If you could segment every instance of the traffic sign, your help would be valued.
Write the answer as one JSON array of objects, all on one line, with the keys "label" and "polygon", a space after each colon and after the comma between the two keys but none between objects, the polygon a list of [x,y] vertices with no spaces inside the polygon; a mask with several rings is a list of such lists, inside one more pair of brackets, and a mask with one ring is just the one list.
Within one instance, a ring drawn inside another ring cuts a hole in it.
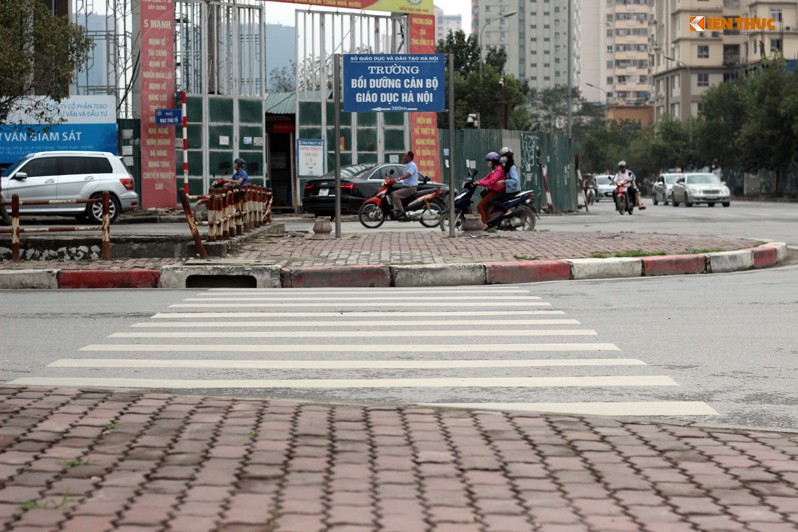
[{"label": "traffic sign", "polygon": [[182,109],[179,108],[175,109],[156,109],[156,125],[182,125]]},{"label": "traffic sign", "polygon": [[348,112],[438,112],[445,110],[445,54],[344,54],[343,59],[343,111]]}]

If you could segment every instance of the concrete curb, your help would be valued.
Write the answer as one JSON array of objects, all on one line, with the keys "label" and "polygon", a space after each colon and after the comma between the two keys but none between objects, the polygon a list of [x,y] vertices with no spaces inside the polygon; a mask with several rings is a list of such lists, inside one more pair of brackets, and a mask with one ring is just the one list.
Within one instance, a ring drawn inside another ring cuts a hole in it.
[{"label": "concrete curb", "polygon": [[428,265],[359,265],[282,268],[278,266],[219,262],[206,264],[181,264],[166,266],[159,270],[104,271],[100,270],[16,270],[0,271],[0,289],[111,288],[164,288],[173,289],[219,287],[268,288],[367,287],[412,287],[514,284],[566,280],[588,280],[710,273],[723,273],[772,267],[784,261],[788,254],[788,246],[781,242],[772,242],[757,247],[734,251],[702,254],[654,256],[635,258],[580,259]]},{"label": "concrete curb", "polygon": [[358,266],[337,266],[305,267],[282,271],[282,286],[286,288],[354,287],[391,287],[391,272],[389,266],[356,265]]}]

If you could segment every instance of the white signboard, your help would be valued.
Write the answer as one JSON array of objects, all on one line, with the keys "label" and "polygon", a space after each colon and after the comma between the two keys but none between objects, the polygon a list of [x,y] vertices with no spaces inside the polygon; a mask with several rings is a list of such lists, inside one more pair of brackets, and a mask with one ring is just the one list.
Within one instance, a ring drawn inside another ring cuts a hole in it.
[{"label": "white signboard", "polygon": [[319,139],[297,139],[297,160],[298,176],[303,177],[321,177],[325,172],[325,157],[323,140]]}]

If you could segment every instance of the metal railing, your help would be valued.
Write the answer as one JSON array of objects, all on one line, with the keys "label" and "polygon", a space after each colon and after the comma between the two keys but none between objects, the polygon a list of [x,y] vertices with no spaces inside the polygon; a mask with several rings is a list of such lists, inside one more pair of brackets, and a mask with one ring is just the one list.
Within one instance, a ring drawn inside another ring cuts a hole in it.
[{"label": "metal railing", "polygon": [[[208,227],[208,242],[224,241],[272,222],[272,191],[263,187],[251,185],[247,185],[241,189],[225,189],[213,190],[207,195],[188,196],[184,191],[180,191],[180,198],[183,209],[198,252],[201,258],[208,258],[198,229],[200,225]],[[188,200],[196,200],[207,202],[207,220],[197,220]]]},{"label": "metal railing", "polygon": [[[12,262],[20,262],[21,233],[35,233],[87,231],[93,232],[100,231],[102,235],[102,259],[107,261],[111,259],[110,244],[110,217],[109,208],[110,196],[108,191],[102,193],[102,198],[97,198],[85,200],[56,200],[20,201],[18,194],[13,194],[10,202],[1,202],[0,206],[11,206],[11,229],[0,228],[0,233],[12,233]],[[102,220],[99,228],[95,225],[89,226],[45,227],[21,227],[19,218],[20,214],[20,206],[79,204],[90,204],[102,202]]]}]

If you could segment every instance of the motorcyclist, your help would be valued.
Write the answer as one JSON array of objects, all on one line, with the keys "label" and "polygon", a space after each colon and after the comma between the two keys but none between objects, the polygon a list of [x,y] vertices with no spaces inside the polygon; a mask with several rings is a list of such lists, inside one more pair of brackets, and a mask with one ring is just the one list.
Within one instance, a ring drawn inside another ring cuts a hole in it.
[{"label": "motorcyclist", "polygon": [[503,204],[506,200],[516,195],[520,190],[520,178],[518,169],[515,164],[511,148],[507,147],[502,147],[499,152],[500,158],[500,162],[505,173],[504,180],[504,191],[496,193],[491,199],[490,203],[493,208],[493,212],[503,212],[503,216],[509,216],[513,214],[511,208],[505,211]]},{"label": "motorcyclist", "polygon": [[403,186],[396,186],[391,194],[392,205],[394,210],[394,214],[397,220],[407,220],[402,200],[414,195],[417,191],[418,183],[418,170],[414,160],[414,152],[409,151],[404,155],[405,170],[404,174],[396,179],[397,185],[401,183]]},{"label": "motorcyclist", "polygon": [[492,198],[498,193],[504,192],[505,188],[504,181],[505,173],[501,163],[499,154],[495,152],[490,152],[484,157],[490,168],[489,174],[482,179],[476,182],[476,185],[482,186],[488,189],[487,193],[482,199],[478,205],[477,210],[481,218],[484,230],[488,229],[488,210],[490,206]]},{"label": "motorcyclist", "polygon": [[244,168],[246,164],[246,161],[240,158],[236,158],[234,161],[234,167],[235,171],[231,178],[225,178],[224,181],[226,184],[230,184],[234,185],[238,188],[241,188],[245,185],[249,184],[249,180],[248,175]]},{"label": "motorcyclist", "polygon": [[616,201],[617,192],[617,187],[622,184],[627,184],[627,190],[630,196],[632,204],[637,205],[641,210],[646,208],[640,203],[639,192],[636,186],[636,177],[632,171],[628,170],[626,161],[623,160],[618,162],[618,171],[612,179],[611,183],[616,188],[612,192],[613,202]]}]

